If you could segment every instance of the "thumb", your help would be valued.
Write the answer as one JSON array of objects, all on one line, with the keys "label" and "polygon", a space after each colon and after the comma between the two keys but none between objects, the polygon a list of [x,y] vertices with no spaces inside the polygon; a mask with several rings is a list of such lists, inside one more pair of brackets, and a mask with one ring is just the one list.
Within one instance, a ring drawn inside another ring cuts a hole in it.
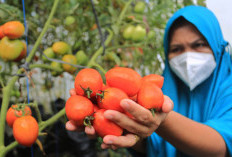
[{"label": "thumb", "polygon": [[164,95],[164,102],[162,107],[162,111],[165,113],[167,113],[173,110],[174,106],[174,103],[173,102],[168,96]]}]

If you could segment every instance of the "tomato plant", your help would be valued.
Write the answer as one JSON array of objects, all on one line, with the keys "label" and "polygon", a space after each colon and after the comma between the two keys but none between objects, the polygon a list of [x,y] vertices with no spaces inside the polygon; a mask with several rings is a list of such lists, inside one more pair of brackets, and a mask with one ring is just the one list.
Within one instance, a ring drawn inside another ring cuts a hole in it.
[{"label": "tomato plant", "polygon": [[39,127],[37,122],[35,118],[31,116],[24,116],[15,120],[14,124],[13,125],[13,133],[14,137],[18,143],[24,146],[30,147],[36,140],[38,136],[39,131]]},{"label": "tomato plant", "polygon": [[120,89],[124,91],[129,97],[136,95],[141,85],[141,80],[142,78],[139,73],[138,73],[134,70],[130,68],[120,67],[116,67],[111,69],[105,74],[107,85],[109,85],[111,87],[115,87]]},{"label": "tomato plant", "polygon": [[102,78],[100,74],[97,70],[91,68],[87,68],[79,71],[75,78],[75,89],[77,94],[80,95],[84,95],[88,97],[88,98],[96,96],[96,93],[99,93],[102,89],[103,82]]},{"label": "tomato plant", "polygon": [[66,101],[65,108],[66,114],[69,120],[73,122],[75,125],[79,126],[83,126],[84,124],[84,119],[88,116],[92,115],[94,111],[94,106],[91,101],[87,98],[82,96],[77,95],[73,95]]},{"label": "tomato plant", "polygon": [[103,138],[104,136],[109,135],[121,136],[123,132],[123,129],[119,126],[113,122],[109,120],[104,117],[104,112],[107,110],[103,109],[99,109],[101,110],[97,110],[94,114],[93,126],[96,132],[99,136]]},{"label": "tomato plant", "polygon": [[13,126],[13,122],[14,124],[15,120],[22,116],[32,115],[31,114],[31,110],[28,106],[24,105],[20,105],[20,106],[16,104],[14,105],[12,105],[8,110],[6,116],[6,121],[8,125],[8,126],[12,128]]},{"label": "tomato plant", "polygon": [[122,90],[117,88],[109,87],[110,88],[106,88],[103,92],[102,97],[98,97],[98,105],[100,108],[114,110],[121,112],[125,112],[124,111],[121,107],[120,104],[121,100],[128,98],[127,94],[123,91]]}]

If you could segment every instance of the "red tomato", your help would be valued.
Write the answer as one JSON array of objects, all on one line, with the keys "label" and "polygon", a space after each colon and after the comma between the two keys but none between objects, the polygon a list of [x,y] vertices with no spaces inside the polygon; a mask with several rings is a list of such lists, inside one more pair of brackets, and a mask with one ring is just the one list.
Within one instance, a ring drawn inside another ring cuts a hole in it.
[{"label": "red tomato", "polygon": [[159,111],[162,107],[164,100],[164,98],[162,90],[156,85],[149,82],[143,84],[142,85],[138,93],[137,100],[140,105],[148,109],[156,109],[156,111]]},{"label": "red tomato", "polygon": [[80,70],[76,76],[75,81],[75,88],[77,95],[88,96],[88,98],[96,96],[96,92],[97,93],[102,90],[103,81],[101,76],[99,72],[97,70],[89,68],[85,69]]},{"label": "red tomato", "polygon": [[94,115],[93,126],[96,132],[99,136],[103,138],[104,136],[109,135],[121,136],[123,132],[123,129],[119,126],[113,122],[105,118],[104,115],[103,115],[106,110],[105,109],[101,109],[94,113]]},{"label": "red tomato", "polygon": [[94,112],[95,112],[100,109],[97,105],[94,104]]},{"label": "red tomato", "polygon": [[70,97],[66,102],[65,108],[66,114],[69,120],[71,121],[78,126],[83,126],[83,122],[86,117],[92,115],[94,111],[94,107],[91,101],[87,98],[83,96],[75,95],[74,95]]},{"label": "red tomato", "polygon": [[104,91],[104,95],[102,99],[99,96],[98,99],[98,105],[100,108],[107,109],[116,110],[120,112],[124,112],[125,111],[121,108],[120,103],[122,99],[124,99],[128,98],[127,94],[123,91],[117,88],[110,87],[108,88]]},{"label": "red tomato", "polygon": [[13,123],[16,122],[14,121],[23,115],[25,116],[27,115],[31,115],[32,113],[31,114],[31,110],[28,106],[24,105],[20,105],[19,108],[17,104],[14,105],[12,105],[8,110],[6,116],[6,121],[8,125],[8,126],[12,128],[13,127]]},{"label": "red tomato", "polygon": [[113,87],[118,88],[122,90],[130,97],[131,97],[137,94],[141,85],[141,81],[142,77],[134,70],[130,68],[120,67],[116,67],[111,69],[105,74],[107,85],[110,85],[108,86]]},{"label": "red tomato", "polygon": [[36,140],[38,136],[39,131],[39,127],[37,122],[34,117],[30,116],[24,116],[15,120],[14,124],[13,125],[13,134],[16,141],[20,144],[24,146],[30,147]]},{"label": "red tomato", "polygon": [[107,84],[106,86],[103,82],[102,91],[103,91],[109,87]]},{"label": "red tomato", "polygon": [[142,78],[142,83],[146,82],[150,82],[155,84],[160,88],[162,88],[164,80],[164,77],[160,75],[154,74],[150,74],[145,76]]}]

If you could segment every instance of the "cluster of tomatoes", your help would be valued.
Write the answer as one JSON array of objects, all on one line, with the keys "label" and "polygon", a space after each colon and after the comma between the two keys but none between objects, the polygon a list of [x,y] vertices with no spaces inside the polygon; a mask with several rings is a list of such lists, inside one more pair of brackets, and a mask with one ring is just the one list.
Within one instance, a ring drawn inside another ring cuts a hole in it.
[{"label": "cluster of tomatoes", "polygon": [[13,128],[13,135],[16,141],[20,144],[24,146],[30,147],[36,140],[38,136],[39,131],[39,127],[37,122],[35,118],[31,115],[32,113],[30,107],[27,106],[23,104],[18,104],[20,105],[14,104],[16,105],[12,105],[8,110],[6,116],[6,121],[9,127]]},{"label": "cluster of tomatoes", "polygon": [[122,128],[111,121],[103,117],[103,115],[106,110],[115,110],[126,114],[128,117],[133,118],[133,116],[123,110],[123,109],[120,105],[121,100],[126,99],[131,99],[147,109],[155,110],[160,111],[162,107],[164,99],[163,93],[161,89],[164,79],[162,76],[154,74],[147,75],[143,77],[138,73],[134,70],[130,68],[120,67],[114,67],[108,71],[105,75],[106,84],[103,83],[103,80],[100,74],[97,70],[89,68],[79,71],[75,79],[75,89],[76,95],[72,95],[66,102],[65,108],[67,116],[71,123],[75,125],[80,128],[88,125],[92,125],[97,133],[100,137],[104,137],[106,135],[113,135],[120,136],[123,132]]},{"label": "cluster of tomatoes", "polygon": [[[43,52],[47,57],[47,58],[44,55],[42,58],[44,62],[48,62],[50,60],[48,58],[56,59],[60,59],[65,62],[70,64],[64,64],[64,63],[62,64],[58,62],[53,61],[50,63],[51,67],[60,68],[61,68],[65,71],[71,73],[71,74],[75,72],[76,68],[77,67],[72,66],[71,64],[75,65],[84,65],[87,63],[88,59],[87,55],[81,50],[76,53],[76,55],[71,54],[71,48],[69,44],[63,41],[56,41],[58,42],[54,42],[51,47],[46,48]],[[60,73],[54,72],[51,73],[55,76],[59,74]]]},{"label": "cluster of tomatoes", "polygon": [[25,42],[19,39],[24,33],[25,29],[23,24],[19,21],[9,21],[0,26],[0,40],[1,38],[0,45],[0,56],[3,60],[8,61],[20,61],[27,56],[26,55],[27,50]]}]

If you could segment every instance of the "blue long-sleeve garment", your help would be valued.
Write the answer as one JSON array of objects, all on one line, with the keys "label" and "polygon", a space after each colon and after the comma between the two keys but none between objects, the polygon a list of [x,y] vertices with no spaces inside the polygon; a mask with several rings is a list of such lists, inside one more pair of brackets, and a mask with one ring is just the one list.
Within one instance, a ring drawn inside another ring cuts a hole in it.
[{"label": "blue long-sleeve garment", "polygon": [[[220,133],[226,143],[229,154],[232,156],[232,74],[231,70],[232,70],[231,58],[228,52],[226,52],[226,47],[228,44],[224,39],[218,22],[215,16],[211,11],[204,7],[198,6],[189,6],[179,10],[171,17],[166,26],[164,40],[164,46],[166,58],[168,54],[168,35],[170,28],[175,20],[180,17],[184,17],[188,21],[194,25],[205,38],[208,42],[214,54],[217,66],[209,78],[199,85],[192,91],[170,70],[170,68],[167,58],[165,62],[165,67],[163,75],[165,79],[163,89],[164,94],[170,97],[174,103],[174,111],[175,111],[193,120],[211,127]],[[187,156],[179,151],[169,143],[161,138],[154,132],[151,136],[147,138],[147,150],[148,156],[153,157],[153,156],[160,157]]]}]

